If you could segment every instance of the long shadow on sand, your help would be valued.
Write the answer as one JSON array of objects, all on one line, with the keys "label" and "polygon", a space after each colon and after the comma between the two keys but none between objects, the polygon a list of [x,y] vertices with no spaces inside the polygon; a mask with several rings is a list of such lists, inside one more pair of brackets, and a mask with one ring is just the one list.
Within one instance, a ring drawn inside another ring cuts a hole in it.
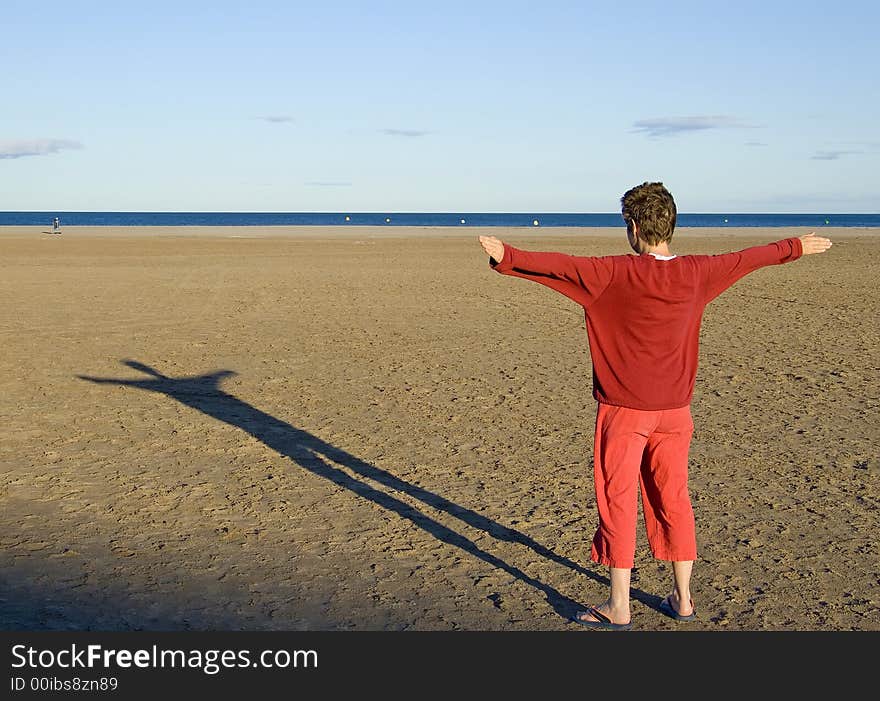
[{"label": "long shadow on sand", "polygon": [[[104,378],[78,375],[79,379],[96,383],[126,386],[164,394],[207,415],[244,430],[278,453],[291,459],[305,469],[406,519],[444,543],[454,546],[542,592],[548,602],[560,616],[569,619],[583,607],[553,588],[480,548],[473,542],[404,502],[357,479],[331,465],[328,461],[342,465],[362,476],[420,501],[500,540],[522,544],[541,556],[607,585],[608,579],[556,553],[527,536],[400,478],[324,441],[317,437],[280,420],[223,391],[219,386],[222,380],[237,373],[227,370],[191,377],[171,378],[140,362],[125,359],[124,364],[151,377],[143,380]],[[633,597],[655,609],[660,598],[634,589]]]}]

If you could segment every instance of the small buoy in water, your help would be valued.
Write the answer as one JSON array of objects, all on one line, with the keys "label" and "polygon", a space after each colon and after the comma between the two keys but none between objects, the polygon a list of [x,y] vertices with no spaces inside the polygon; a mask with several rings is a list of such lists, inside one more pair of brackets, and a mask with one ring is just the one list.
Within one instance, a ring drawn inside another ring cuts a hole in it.
[{"label": "small buoy in water", "polygon": [[728,219],[726,217],[724,220],[724,223],[728,223]]},{"label": "small buoy in water", "polygon": [[827,225],[829,224],[829,220],[827,219],[825,219],[825,224]]},{"label": "small buoy in water", "polygon": [[385,221],[386,223],[390,223],[391,219],[390,218],[386,218]]},{"label": "small buoy in water", "polygon": [[350,216],[346,216],[345,219],[345,221],[350,221]]},{"label": "small buoy in water", "polygon": [[533,222],[533,226],[538,226],[539,224],[539,222],[536,218]]},{"label": "small buoy in water", "polygon": [[465,219],[461,219],[460,222],[461,224],[465,224],[466,220]]}]

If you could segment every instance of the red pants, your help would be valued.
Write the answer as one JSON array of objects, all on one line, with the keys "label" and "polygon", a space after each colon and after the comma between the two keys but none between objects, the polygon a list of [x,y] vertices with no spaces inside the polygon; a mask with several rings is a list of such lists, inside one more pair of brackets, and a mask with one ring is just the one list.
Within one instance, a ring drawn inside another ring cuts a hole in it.
[{"label": "red pants", "polygon": [[599,403],[597,413],[594,449],[594,475],[599,524],[591,547],[591,559],[595,562],[617,568],[632,568],[635,556],[639,485],[648,540],[654,558],[672,561],[696,560],[695,523],[687,486],[688,474],[688,453],[693,430],[690,407],[656,411],[643,411]]}]

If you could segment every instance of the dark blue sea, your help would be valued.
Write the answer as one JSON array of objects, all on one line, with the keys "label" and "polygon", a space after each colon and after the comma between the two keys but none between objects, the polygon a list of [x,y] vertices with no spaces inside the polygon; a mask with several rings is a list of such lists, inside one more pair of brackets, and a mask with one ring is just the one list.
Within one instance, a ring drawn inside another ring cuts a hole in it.
[{"label": "dark blue sea", "polygon": [[[59,217],[62,226],[356,226],[399,226],[422,227],[451,226],[496,227],[621,227],[623,221],[618,213],[413,213],[301,212],[279,213],[212,212],[0,212],[0,226],[50,226],[54,217]],[[679,213],[677,227],[880,227],[880,214],[824,213],[792,214],[766,213]]]}]

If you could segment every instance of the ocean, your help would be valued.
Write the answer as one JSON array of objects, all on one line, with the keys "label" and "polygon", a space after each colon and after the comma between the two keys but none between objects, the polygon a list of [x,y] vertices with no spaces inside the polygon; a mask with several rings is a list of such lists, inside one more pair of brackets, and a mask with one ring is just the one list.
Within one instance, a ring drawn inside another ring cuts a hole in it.
[{"label": "ocean", "polygon": [[[63,226],[364,226],[450,227],[455,226],[496,227],[621,227],[623,221],[618,213],[375,213],[302,212],[280,213],[211,212],[0,212],[0,226],[50,226],[56,216]],[[816,228],[824,226],[843,227],[880,227],[880,214],[823,213],[790,214],[770,213],[679,213],[676,227],[803,227]]]}]

